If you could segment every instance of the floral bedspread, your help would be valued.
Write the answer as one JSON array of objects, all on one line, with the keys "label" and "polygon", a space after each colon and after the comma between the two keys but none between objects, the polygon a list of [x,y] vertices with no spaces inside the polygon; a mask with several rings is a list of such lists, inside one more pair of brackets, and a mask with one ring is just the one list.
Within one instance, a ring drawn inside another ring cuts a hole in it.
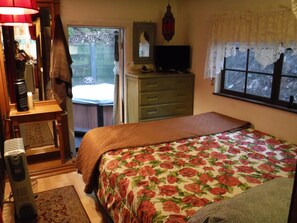
[{"label": "floral bedspread", "polygon": [[230,133],[223,133],[167,143],[136,148],[122,149],[108,152],[103,155],[99,167],[100,172],[98,198],[115,222],[121,222],[128,223],[132,222],[147,223],[155,222],[176,223],[184,223],[203,206],[235,195],[277,177],[293,177],[297,158],[297,145],[287,143],[271,136],[253,129],[246,129]]}]

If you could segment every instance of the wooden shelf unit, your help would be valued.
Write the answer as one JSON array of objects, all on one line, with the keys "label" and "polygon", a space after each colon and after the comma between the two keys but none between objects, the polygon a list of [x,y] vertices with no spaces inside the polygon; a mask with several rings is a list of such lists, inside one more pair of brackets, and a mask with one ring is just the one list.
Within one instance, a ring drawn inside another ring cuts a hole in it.
[{"label": "wooden shelf unit", "polygon": [[67,115],[59,106],[55,100],[49,100],[43,101],[35,102],[33,108],[27,111],[18,112],[14,104],[10,106],[9,120],[13,123],[12,124],[13,137],[21,137],[19,128],[19,124],[26,123],[44,121],[55,121],[56,125],[53,125],[57,128],[54,131],[55,145],[51,146],[32,148],[26,150],[26,155],[29,156],[44,154],[51,153],[59,151],[60,155],[61,163],[65,163],[65,157],[71,156],[69,155],[67,150],[65,153],[64,140],[65,139],[69,138],[63,134],[62,117],[63,115]]}]

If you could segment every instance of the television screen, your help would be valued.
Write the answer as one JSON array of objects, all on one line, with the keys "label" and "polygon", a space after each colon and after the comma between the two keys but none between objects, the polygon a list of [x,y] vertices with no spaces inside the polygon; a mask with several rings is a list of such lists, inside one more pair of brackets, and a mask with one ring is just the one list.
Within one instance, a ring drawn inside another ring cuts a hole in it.
[{"label": "television screen", "polygon": [[156,46],[155,47],[155,65],[157,70],[160,71],[185,72],[187,72],[187,71],[190,67],[190,46],[188,45],[158,45]]}]

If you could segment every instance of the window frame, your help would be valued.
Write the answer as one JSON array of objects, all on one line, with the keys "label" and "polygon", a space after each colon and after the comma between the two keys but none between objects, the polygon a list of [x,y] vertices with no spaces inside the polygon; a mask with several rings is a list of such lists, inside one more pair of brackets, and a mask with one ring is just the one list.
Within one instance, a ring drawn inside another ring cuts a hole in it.
[{"label": "window frame", "polygon": [[[247,49],[246,65],[245,70],[236,69],[232,69],[226,68],[226,62],[227,58],[225,56],[224,61],[223,68],[221,72],[220,89],[219,93],[215,94],[230,97],[236,99],[250,102],[283,110],[289,111],[297,114],[297,103],[296,99],[291,107],[288,101],[279,100],[279,97],[281,85],[281,78],[284,77],[297,78],[297,76],[285,75],[282,74],[282,71],[284,56],[283,52],[278,60],[274,64],[273,74],[264,73],[266,72],[250,71],[248,69],[250,49]],[[249,73],[261,75],[272,75],[272,85],[271,94],[270,98],[251,94],[247,93],[247,85],[248,77]],[[236,71],[245,73],[245,79],[244,90],[245,91],[241,92],[225,89],[225,83],[226,71]]]}]

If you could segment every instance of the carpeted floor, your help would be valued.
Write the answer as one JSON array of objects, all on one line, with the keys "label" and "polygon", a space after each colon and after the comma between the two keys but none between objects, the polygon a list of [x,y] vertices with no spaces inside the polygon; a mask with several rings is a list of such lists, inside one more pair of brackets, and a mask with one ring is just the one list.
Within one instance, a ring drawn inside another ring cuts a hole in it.
[{"label": "carpeted floor", "polygon": [[74,223],[89,223],[90,221],[86,213],[75,189],[73,185],[67,186],[46,191],[37,193],[36,204],[38,211],[37,223],[59,223],[63,222]]},{"label": "carpeted floor", "polygon": [[35,202],[37,207],[37,218],[33,220],[25,221],[15,219],[17,223],[78,223],[90,223],[90,220],[83,206],[73,185],[62,187],[46,191],[40,192],[36,194]]},{"label": "carpeted floor", "polygon": [[53,135],[49,126],[48,122],[32,122],[34,123],[29,123],[21,124],[20,127],[21,134],[23,138],[25,148],[30,148],[43,146],[50,145],[54,144],[54,140]]}]

